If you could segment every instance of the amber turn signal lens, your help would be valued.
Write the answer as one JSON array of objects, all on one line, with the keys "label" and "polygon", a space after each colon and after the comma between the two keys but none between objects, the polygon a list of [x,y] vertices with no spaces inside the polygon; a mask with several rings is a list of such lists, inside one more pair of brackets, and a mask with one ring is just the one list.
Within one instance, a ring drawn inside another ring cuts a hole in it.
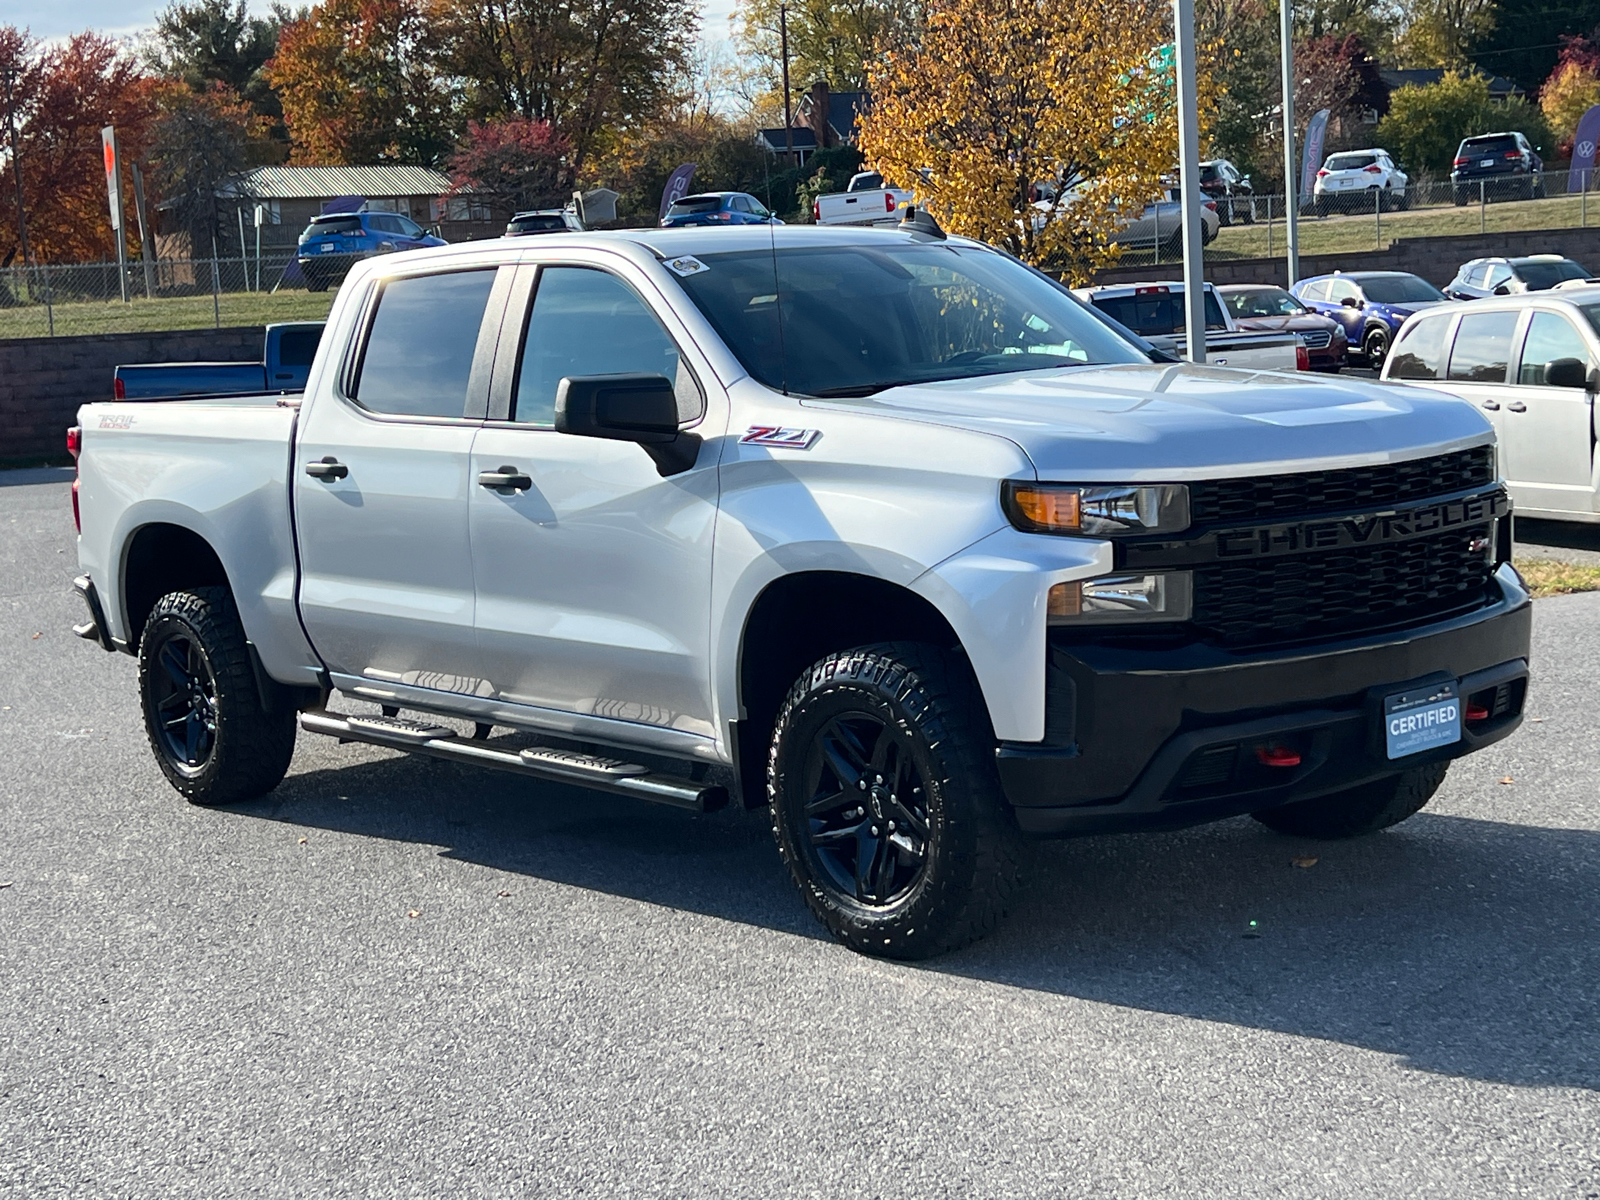
[{"label": "amber turn signal lens", "polygon": [[1079,616],[1082,608],[1082,590],[1080,582],[1062,582],[1054,585],[1049,589],[1047,599],[1047,618],[1067,618]]},{"label": "amber turn signal lens", "polygon": [[1058,488],[1023,484],[1015,487],[1011,494],[1017,513],[1037,527],[1052,530],[1077,530],[1081,528],[1080,492],[1076,489]]}]

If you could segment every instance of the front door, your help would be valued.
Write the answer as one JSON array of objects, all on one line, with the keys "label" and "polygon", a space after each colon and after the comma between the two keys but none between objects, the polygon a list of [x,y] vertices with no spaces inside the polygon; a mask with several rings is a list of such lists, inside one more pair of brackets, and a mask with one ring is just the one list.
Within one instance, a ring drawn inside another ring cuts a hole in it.
[{"label": "front door", "polygon": [[1593,478],[1593,396],[1583,387],[1548,387],[1543,378],[1550,362],[1563,358],[1575,358],[1592,368],[1596,361],[1587,341],[1565,316],[1552,311],[1532,311],[1523,343],[1515,386],[1511,388],[1503,416],[1504,471],[1516,505],[1533,509],[1586,514],[1596,511]]},{"label": "front door", "polygon": [[[646,299],[653,286],[626,266],[611,270],[573,263],[525,269],[524,292],[532,286],[531,304],[508,312],[496,372],[494,414],[473,443],[470,513],[479,645],[489,686],[500,701],[712,738],[709,662],[711,551],[717,501],[716,440],[726,422],[726,403],[705,364],[686,357],[687,338],[664,327],[670,315],[657,296],[661,317]],[[563,434],[554,429],[555,394],[562,377],[615,373],[657,374],[675,383],[682,423],[696,426],[706,440],[695,468],[664,478],[639,445]],[[525,475],[526,487],[479,486],[477,479],[510,473]],[[711,415],[705,410],[708,392],[719,397]]]},{"label": "front door", "polygon": [[296,531],[301,558],[300,608],[308,635],[337,686],[382,689],[389,683],[473,694],[481,677],[474,626],[473,570],[468,535],[470,445],[482,421],[500,309],[491,301],[498,273],[493,267],[397,277],[380,282],[359,340],[360,351],[340,382],[310,405],[298,436],[294,469]]}]

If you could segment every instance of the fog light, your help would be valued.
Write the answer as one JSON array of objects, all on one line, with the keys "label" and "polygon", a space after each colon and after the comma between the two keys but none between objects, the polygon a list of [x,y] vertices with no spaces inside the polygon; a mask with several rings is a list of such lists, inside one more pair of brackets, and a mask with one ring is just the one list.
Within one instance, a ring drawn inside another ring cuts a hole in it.
[{"label": "fog light", "polygon": [[1047,619],[1051,625],[1106,624],[1158,621],[1170,622],[1188,620],[1192,609],[1192,575],[1188,571],[1149,574],[1104,576],[1087,580],[1058,583],[1050,588],[1047,600]]}]

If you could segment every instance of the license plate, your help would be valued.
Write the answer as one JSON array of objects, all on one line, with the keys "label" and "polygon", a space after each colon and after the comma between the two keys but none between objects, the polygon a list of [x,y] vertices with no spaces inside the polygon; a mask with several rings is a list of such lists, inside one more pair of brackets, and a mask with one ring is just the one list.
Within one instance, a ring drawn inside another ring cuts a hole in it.
[{"label": "license plate", "polygon": [[332,253],[336,248],[330,244],[324,244],[318,249],[322,253]]},{"label": "license plate", "polygon": [[1445,683],[1387,696],[1384,702],[1384,715],[1387,757],[1392,760],[1430,749],[1459,742],[1461,735],[1461,710],[1456,684]]},{"label": "license plate", "polygon": [[1479,163],[1480,167],[1492,167],[1496,161],[1491,157],[1490,159],[1481,159]]}]

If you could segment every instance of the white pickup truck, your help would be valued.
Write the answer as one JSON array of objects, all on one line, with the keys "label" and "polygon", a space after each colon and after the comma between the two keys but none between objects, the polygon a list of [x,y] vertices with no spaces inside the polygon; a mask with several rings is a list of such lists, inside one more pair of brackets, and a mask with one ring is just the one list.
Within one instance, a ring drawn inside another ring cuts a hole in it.
[{"label": "white pickup truck", "polygon": [[990,247],[944,234],[924,218],[906,231],[773,228],[562,233],[388,256],[358,264],[340,289],[303,395],[84,406],[73,432],[85,638],[137,657],[146,733],[161,771],[193,803],[223,805],[269,792],[288,771],[298,730],[705,810],[729,798],[768,807],[781,857],[806,903],[838,938],[863,952],[911,958],[936,953],[990,930],[1016,892],[1019,837],[1182,826],[1247,813],[1274,829],[1308,837],[1357,836],[1398,822],[1425,805],[1454,759],[1510,734],[1524,709],[1531,604],[1509,561],[1510,513],[1488,421],[1473,406],[1418,390],[1157,361],[1055,283]]},{"label": "white pickup truck", "polygon": [[[1180,358],[1186,355],[1184,283],[1170,281],[1154,281],[1093,287],[1079,290],[1077,296],[1160,349]],[[1257,332],[1241,330],[1211,284],[1204,284],[1206,323],[1206,360],[1216,365],[1253,370],[1311,370],[1309,351],[1298,334],[1290,332]]]},{"label": "white pickup truck", "polygon": [[894,226],[899,223],[901,206],[915,204],[915,193],[910,190],[884,186],[882,176],[874,172],[861,172],[852,178],[845,192],[828,194],[817,197],[813,205],[813,223],[820,225]]}]

